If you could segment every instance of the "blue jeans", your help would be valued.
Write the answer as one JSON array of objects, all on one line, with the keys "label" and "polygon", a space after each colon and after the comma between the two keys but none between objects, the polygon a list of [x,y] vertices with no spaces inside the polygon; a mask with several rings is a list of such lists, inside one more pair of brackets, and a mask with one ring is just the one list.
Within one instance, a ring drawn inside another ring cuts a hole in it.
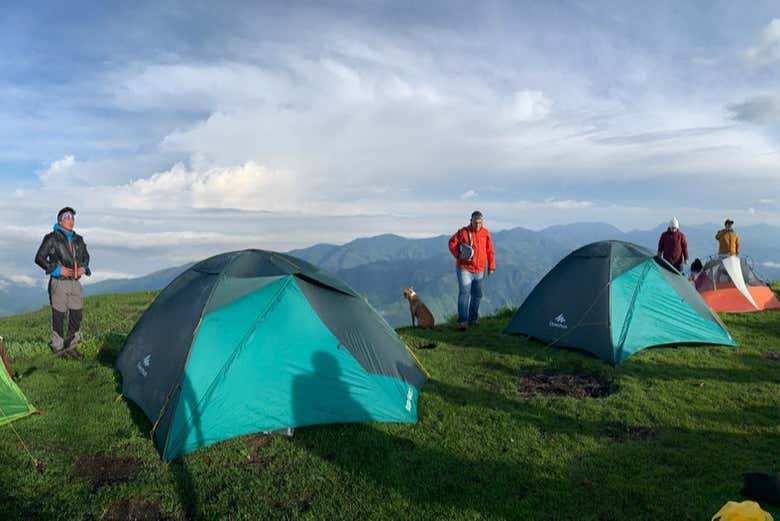
[{"label": "blue jeans", "polygon": [[482,296],[482,281],[484,277],[484,272],[477,273],[473,273],[460,268],[456,268],[456,273],[458,280],[459,289],[458,300],[458,323],[461,324],[470,321],[474,321],[478,320],[479,314],[479,307]]}]

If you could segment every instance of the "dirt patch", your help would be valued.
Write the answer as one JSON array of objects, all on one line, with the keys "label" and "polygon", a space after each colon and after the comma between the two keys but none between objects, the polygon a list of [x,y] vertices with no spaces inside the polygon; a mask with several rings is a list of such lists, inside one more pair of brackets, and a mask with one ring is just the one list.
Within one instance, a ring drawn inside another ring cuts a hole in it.
[{"label": "dirt patch", "polygon": [[247,457],[248,463],[265,469],[269,469],[273,467],[276,460],[276,456],[267,454],[266,449],[272,444],[272,434],[268,433],[262,434],[255,434],[244,436],[243,439],[244,444],[248,450]]},{"label": "dirt patch", "polygon": [[765,354],[765,359],[772,361],[775,361],[780,362],[780,352],[769,352]]},{"label": "dirt patch", "polygon": [[535,395],[572,397],[578,399],[606,397],[611,393],[610,386],[592,375],[584,373],[546,373],[531,375],[523,377],[518,387],[519,394],[524,397],[530,397]]},{"label": "dirt patch", "polygon": [[142,463],[140,459],[132,457],[119,457],[103,454],[87,454],[79,457],[74,464],[75,472],[79,477],[91,483],[94,488],[98,488],[103,486],[130,481],[134,479],[141,473],[142,467]]},{"label": "dirt patch", "polygon": [[243,437],[243,441],[246,447],[250,449],[257,449],[264,448],[268,446],[272,443],[272,434],[251,434]]},{"label": "dirt patch", "polygon": [[607,436],[614,441],[620,443],[628,441],[652,441],[658,436],[658,432],[654,428],[647,426],[617,426],[609,430]]},{"label": "dirt patch", "polygon": [[166,520],[173,521],[174,518],[163,514],[158,503],[141,498],[124,498],[111,504],[103,516],[99,517],[101,521],[159,521]]},{"label": "dirt patch", "polygon": [[427,339],[415,338],[409,338],[407,337],[403,339],[408,347],[415,350],[428,349],[434,349],[439,345],[435,342],[431,341]]}]

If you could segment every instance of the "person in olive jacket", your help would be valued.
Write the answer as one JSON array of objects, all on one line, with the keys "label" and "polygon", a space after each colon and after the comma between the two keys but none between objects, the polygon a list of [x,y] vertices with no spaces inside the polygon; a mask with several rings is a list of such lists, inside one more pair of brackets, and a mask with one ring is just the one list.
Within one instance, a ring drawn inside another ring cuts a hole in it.
[{"label": "person in olive jacket", "polygon": [[[50,278],[48,288],[51,307],[51,348],[55,355],[81,359],[82,355],[77,348],[81,338],[80,331],[83,309],[81,284],[78,280],[84,275],[91,276],[89,265],[90,258],[84,239],[74,231],[75,209],[66,207],[59,211],[54,229],[44,237],[35,257],[35,263],[42,268]],[[68,334],[66,339],[64,332],[65,314],[68,313]]]}]

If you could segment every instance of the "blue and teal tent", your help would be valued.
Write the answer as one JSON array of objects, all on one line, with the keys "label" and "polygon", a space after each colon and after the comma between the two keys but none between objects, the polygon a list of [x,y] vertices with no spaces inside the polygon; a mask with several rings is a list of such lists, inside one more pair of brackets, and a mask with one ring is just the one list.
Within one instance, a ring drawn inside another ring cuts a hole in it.
[{"label": "blue and teal tent", "polygon": [[535,287],[514,316],[504,333],[526,335],[556,346],[583,349],[615,365],[646,347],[669,344],[703,344],[736,345],[719,318],[704,301],[691,283],[666,261],[644,247],[621,241],[603,241],[590,244],[576,250],[559,262]]},{"label": "blue and teal tent", "polygon": [[193,265],[164,289],[141,317],[127,339],[116,364],[123,377],[123,394],[138,404],[152,422],[155,442],[162,459],[170,460],[222,440],[244,434],[326,423],[367,422],[417,422],[417,396],[427,377],[396,333],[365,299],[340,280],[310,264],[292,256],[260,250],[248,250],[222,254]]}]

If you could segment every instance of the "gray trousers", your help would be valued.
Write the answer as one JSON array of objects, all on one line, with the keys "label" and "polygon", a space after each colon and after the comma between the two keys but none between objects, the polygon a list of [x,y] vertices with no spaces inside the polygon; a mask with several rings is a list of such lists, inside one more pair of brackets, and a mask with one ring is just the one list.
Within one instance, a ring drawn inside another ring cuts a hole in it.
[{"label": "gray trousers", "polygon": [[[49,282],[49,294],[52,314],[51,323],[51,347],[54,352],[67,348],[74,348],[81,341],[80,328],[83,310],[82,293],[81,283],[77,280],[51,278]],[[65,319],[66,312],[68,316],[68,333],[66,338],[64,331]]]}]

